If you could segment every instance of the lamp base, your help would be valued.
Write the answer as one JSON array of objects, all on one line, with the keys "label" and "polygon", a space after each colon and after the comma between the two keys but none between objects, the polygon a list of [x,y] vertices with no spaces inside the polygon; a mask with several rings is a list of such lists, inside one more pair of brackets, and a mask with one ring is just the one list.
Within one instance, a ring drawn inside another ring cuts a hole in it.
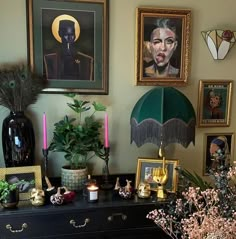
[{"label": "lamp base", "polygon": [[167,196],[164,191],[164,187],[161,185],[162,186],[158,186],[157,189],[157,198],[164,199],[166,199]]}]

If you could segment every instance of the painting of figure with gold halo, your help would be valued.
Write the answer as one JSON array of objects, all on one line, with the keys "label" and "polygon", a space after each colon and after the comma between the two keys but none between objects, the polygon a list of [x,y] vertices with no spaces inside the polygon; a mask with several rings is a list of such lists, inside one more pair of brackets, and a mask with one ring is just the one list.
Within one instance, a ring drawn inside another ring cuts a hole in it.
[{"label": "painting of figure with gold halo", "polygon": [[94,65],[94,12],[76,11],[68,10],[70,11],[65,11],[54,9],[43,9],[42,14],[43,25],[42,32],[43,58],[44,74],[48,80],[67,80],[74,81],[72,80],[93,81],[94,77],[93,73]]}]

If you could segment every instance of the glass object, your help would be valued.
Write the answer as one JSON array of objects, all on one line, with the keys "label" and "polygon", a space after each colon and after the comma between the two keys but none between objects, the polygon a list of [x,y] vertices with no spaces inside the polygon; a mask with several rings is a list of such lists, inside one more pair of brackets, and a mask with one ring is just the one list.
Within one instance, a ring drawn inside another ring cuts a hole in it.
[{"label": "glass object", "polygon": [[94,184],[92,184],[88,186],[87,189],[87,196],[88,194],[87,198],[88,202],[97,202],[98,200],[98,187]]},{"label": "glass object", "polygon": [[9,116],[4,119],[2,126],[2,141],[3,153],[6,167],[29,166],[34,165],[34,159],[35,139],[33,127],[31,120],[27,117],[25,115],[23,111],[18,112],[10,112]]}]

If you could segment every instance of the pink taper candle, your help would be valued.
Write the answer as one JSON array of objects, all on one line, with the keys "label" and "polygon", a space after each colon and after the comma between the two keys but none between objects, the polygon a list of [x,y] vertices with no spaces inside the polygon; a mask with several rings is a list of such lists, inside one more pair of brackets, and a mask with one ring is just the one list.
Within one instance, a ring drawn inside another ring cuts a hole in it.
[{"label": "pink taper candle", "polygon": [[47,130],[46,119],[46,115],[44,112],[43,117],[43,149],[45,149],[46,151],[47,147]]},{"label": "pink taper candle", "polygon": [[105,113],[105,145],[104,143],[105,148],[108,148],[109,146],[109,141],[108,126],[108,115],[109,114]]}]

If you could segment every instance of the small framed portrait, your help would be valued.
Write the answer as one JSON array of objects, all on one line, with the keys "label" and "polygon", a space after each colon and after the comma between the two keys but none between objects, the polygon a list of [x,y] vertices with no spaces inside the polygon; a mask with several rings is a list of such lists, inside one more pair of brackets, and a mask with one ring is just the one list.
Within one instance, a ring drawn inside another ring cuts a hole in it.
[{"label": "small framed portrait", "polygon": [[191,10],[187,9],[171,9],[157,8],[144,7],[140,8],[137,8],[136,13],[136,60],[136,85],[167,85],[182,86],[187,84],[189,72],[190,72],[190,53],[191,45],[190,47],[191,25]]},{"label": "small framed portrait", "polygon": [[230,122],[231,102],[232,88],[232,84],[233,84],[231,80],[200,80],[199,83],[198,109],[198,127],[225,127],[229,126]]},{"label": "small framed portrait", "polygon": [[232,165],[234,160],[233,161],[234,141],[234,133],[206,133],[204,137],[205,137],[203,141],[204,143],[204,160],[203,171],[203,175],[209,175],[210,170],[216,171],[218,170],[220,166],[228,165]]},{"label": "small framed portrait", "polygon": [[[137,189],[140,182],[146,182],[150,184],[151,188],[151,190],[156,191],[158,184],[156,180],[155,182],[155,173],[160,174],[161,174],[161,170],[163,169],[163,159],[145,158],[138,158],[138,162],[137,167],[135,182],[135,188]],[[170,160],[165,159],[165,166],[167,170],[168,178],[167,182],[164,186],[165,189],[169,192],[176,192],[177,188],[178,179],[177,176],[177,170],[175,169],[179,164],[179,160],[174,159]]]},{"label": "small framed portrait", "polygon": [[108,94],[108,0],[72,0],[68,1],[52,0],[26,0],[27,9],[28,41],[28,57],[30,66],[32,71],[45,77],[48,83],[48,88],[42,90],[46,93],[63,93],[76,92],[82,94]]},{"label": "small framed portrait", "polygon": [[19,186],[18,187],[20,195],[20,200],[22,201],[31,199],[30,198],[30,193],[32,188],[42,189],[42,184],[41,167],[39,166],[28,166],[24,167],[18,167],[0,168],[0,179],[4,179],[10,183],[15,183]]}]

